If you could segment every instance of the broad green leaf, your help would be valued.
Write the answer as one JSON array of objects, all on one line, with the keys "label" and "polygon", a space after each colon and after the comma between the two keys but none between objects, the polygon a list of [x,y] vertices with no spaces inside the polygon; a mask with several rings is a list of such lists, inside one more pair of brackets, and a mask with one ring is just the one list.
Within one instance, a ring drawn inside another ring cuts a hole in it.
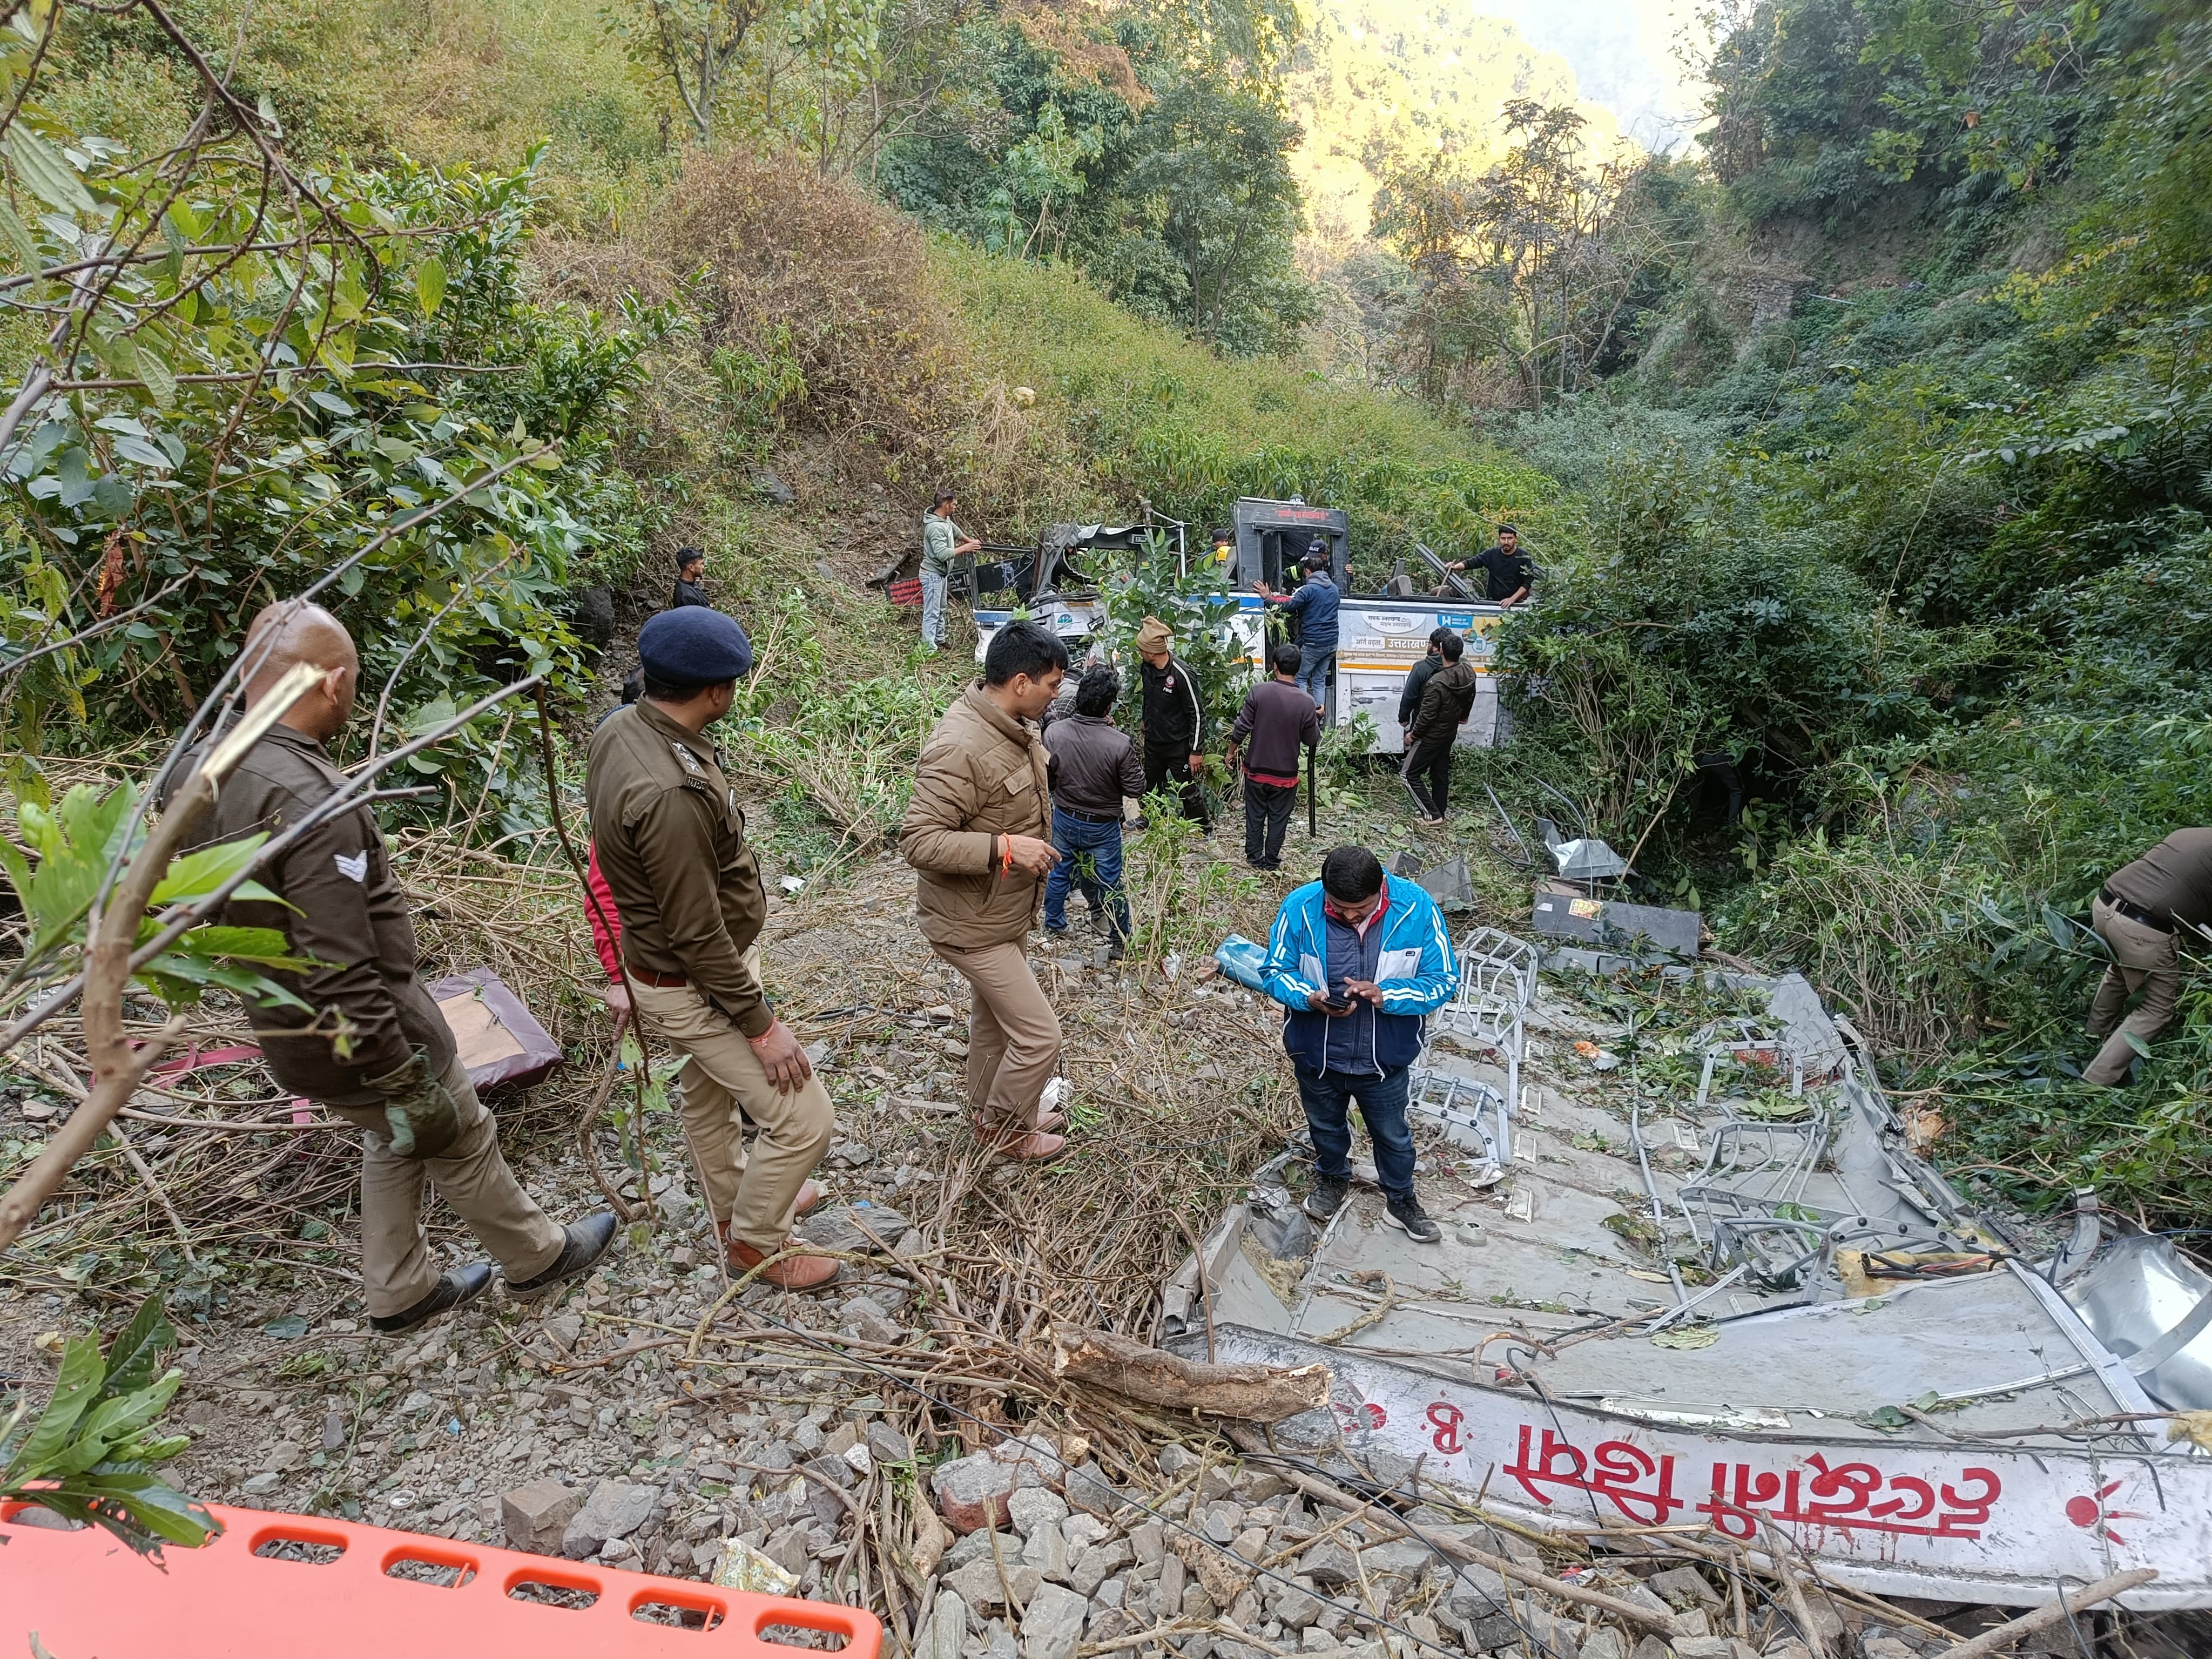
[{"label": "broad green leaf", "polygon": [[174,1345],[174,1334],[160,1297],[148,1297],[110,1346],[103,1392],[118,1394],[147,1388],[152,1383],[155,1366],[161,1353]]},{"label": "broad green leaf", "polygon": [[434,255],[424,259],[417,267],[416,276],[416,295],[425,317],[434,315],[440,307],[447,288],[447,274],[442,260]]},{"label": "broad green leaf", "polygon": [[154,347],[142,342],[137,356],[140,374],[157,407],[166,410],[174,408],[177,400],[178,382],[166,359]]},{"label": "broad green leaf", "polygon": [[[188,1005],[196,1001],[200,988],[218,987],[269,1007],[287,1007],[311,1011],[310,1005],[252,967],[171,951],[155,958],[141,969],[138,976],[156,987],[164,1001],[175,1005]],[[313,963],[301,963],[300,971],[313,966]],[[268,967],[287,965],[273,962]]]},{"label": "broad green leaf", "polygon": [[129,1519],[150,1540],[198,1548],[221,1530],[220,1524],[203,1506],[168,1486],[157,1476],[141,1472],[88,1474],[70,1483],[70,1491],[125,1505]]},{"label": "broad green leaf", "polygon": [[0,235],[4,237],[21,270],[27,274],[37,272],[43,268],[44,261],[36,241],[21,219],[3,199],[0,199]]},{"label": "broad green leaf", "polygon": [[49,204],[70,213],[91,213],[96,205],[82,182],[61,151],[19,120],[9,128],[7,139],[8,152],[25,185]]},{"label": "broad green leaf", "polygon": [[[145,440],[129,436],[116,438],[112,447],[116,453],[124,459],[165,471],[172,470],[173,464],[166,452]],[[149,359],[148,354],[140,353],[138,358],[142,378],[145,378],[144,368]]]},{"label": "broad green leaf", "polygon": [[313,959],[292,955],[286,935],[281,929],[209,925],[190,930],[179,939],[173,948],[185,954],[282,967],[289,970],[303,971],[313,965]]},{"label": "broad green leaf", "polygon": [[67,1343],[57,1381],[45,1411],[25,1439],[6,1471],[6,1482],[10,1487],[44,1477],[53,1461],[61,1456],[73,1441],[79,1419],[96,1399],[106,1369],[96,1335],[75,1338]]},{"label": "broad green leaf", "polygon": [[128,1441],[161,1413],[175,1391],[178,1379],[173,1376],[165,1383],[100,1401],[84,1414],[77,1427],[76,1440],[52,1461],[48,1467],[49,1478],[65,1480],[108,1460],[111,1449]]},{"label": "broad green leaf", "polygon": [[28,909],[28,895],[33,878],[31,867],[20,849],[6,836],[0,836],[0,866],[3,866],[19,902]]},{"label": "broad green leaf", "polygon": [[156,906],[210,894],[247,865],[268,837],[265,831],[195,851],[173,860],[151,896],[149,904]]}]

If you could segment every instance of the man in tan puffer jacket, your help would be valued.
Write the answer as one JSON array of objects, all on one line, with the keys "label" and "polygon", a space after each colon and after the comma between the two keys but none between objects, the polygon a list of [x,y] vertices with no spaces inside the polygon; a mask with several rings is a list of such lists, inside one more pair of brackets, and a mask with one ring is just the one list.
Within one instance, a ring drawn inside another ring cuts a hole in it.
[{"label": "man in tan puffer jacket", "polygon": [[1035,1162],[1056,1157],[1066,1144],[1039,1115],[1040,1097],[1060,1065],[1060,1024],[1028,963],[1024,942],[1036,921],[1046,877],[1060,857],[1049,838],[1049,759],[1036,722],[1061,686],[1069,659],[1059,638],[1029,621],[1015,621],[999,630],[986,654],[984,676],[956,699],[925,746],[902,830],[902,854],[917,872],[918,926],[938,955],[966,978],[973,992],[966,1075],[970,1105],[986,1139],[1007,1158]]}]

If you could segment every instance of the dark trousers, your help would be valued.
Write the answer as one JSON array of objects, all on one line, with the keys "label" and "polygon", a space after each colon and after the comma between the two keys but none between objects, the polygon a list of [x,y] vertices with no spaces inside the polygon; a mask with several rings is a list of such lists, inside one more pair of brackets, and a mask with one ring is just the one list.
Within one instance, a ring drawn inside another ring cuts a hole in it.
[{"label": "dark trousers", "polygon": [[1181,812],[1183,817],[1210,830],[1211,824],[1199,780],[1189,772],[1189,748],[1160,750],[1148,744],[1145,748],[1143,760],[1147,793],[1164,788],[1174,788],[1179,794]]},{"label": "dark trousers", "polygon": [[1455,732],[1421,741],[1407,750],[1401,768],[1401,776],[1419,810],[1427,817],[1444,817],[1448,806]]},{"label": "dark trousers", "polygon": [[1414,1194],[1415,1152],[1407,1122],[1409,1067],[1367,1075],[1316,1072],[1292,1062],[1301,1102],[1316,1151],[1317,1174],[1342,1179],[1347,1176],[1351,1135],[1348,1107],[1356,1103],[1373,1145],[1379,1185],[1390,1200],[1413,1200]]},{"label": "dark trousers", "polygon": [[1245,856],[1248,863],[1271,867],[1279,863],[1286,830],[1297,804],[1297,787],[1268,784],[1247,777],[1243,783],[1245,817]]},{"label": "dark trousers", "polygon": [[1097,822],[1074,817],[1055,805],[1052,820],[1052,840],[1062,857],[1048,876],[1044,902],[1043,924],[1054,932],[1066,928],[1066,903],[1071,886],[1079,886],[1094,909],[1106,911],[1115,938],[1127,941],[1131,930],[1130,914],[1122,886],[1123,845],[1121,821]]}]

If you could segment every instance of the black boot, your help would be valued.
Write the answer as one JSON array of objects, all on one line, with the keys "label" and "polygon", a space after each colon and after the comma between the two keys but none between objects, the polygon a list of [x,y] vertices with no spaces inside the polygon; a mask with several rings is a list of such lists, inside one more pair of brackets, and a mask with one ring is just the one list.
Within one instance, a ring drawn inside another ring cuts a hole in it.
[{"label": "black boot", "polygon": [[430,1291],[410,1308],[396,1315],[371,1317],[372,1328],[380,1334],[398,1334],[420,1326],[439,1315],[469,1302],[483,1292],[492,1283],[493,1269],[489,1262],[475,1262],[444,1272]]},{"label": "black boot", "polygon": [[526,1281],[508,1281],[508,1294],[523,1297],[538,1294],[588,1271],[607,1250],[617,1231],[618,1222],[613,1211],[599,1211],[566,1226],[563,1249],[547,1268]]}]

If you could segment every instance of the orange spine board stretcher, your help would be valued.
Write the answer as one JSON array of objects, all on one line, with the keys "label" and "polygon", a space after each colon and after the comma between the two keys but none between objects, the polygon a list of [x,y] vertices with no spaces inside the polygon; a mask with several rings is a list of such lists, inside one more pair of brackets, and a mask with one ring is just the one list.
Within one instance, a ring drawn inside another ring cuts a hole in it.
[{"label": "orange spine board stretcher", "polygon": [[[159,1567],[101,1530],[0,1524],[0,1644],[18,1654],[32,1632],[54,1659],[392,1659],[392,1655],[465,1655],[482,1659],[795,1659],[793,1644],[763,1639],[762,1631],[778,1626],[842,1638],[842,1659],[878,1659],[883,1631],[872,1613],[844,1606],[757,1594],[328,1519],[209,1506],[227,1530],[202,1549],[167,1548]],[[526,1582],[597,1596],[587,1608],[515,1599],[511,1591]],[[255,1551],[283,1540],[343,1552],[326,1563],[257,1555]],[[643,1607],[671,1607],[695,1615],[704,1627],[645,1622],[635,1615]],[[411,1561],[462,1580],[447,1585],[393,1576],[393,1568]],[[11,1520],[24,1505],[8,1504],[0,1521]]]}]

